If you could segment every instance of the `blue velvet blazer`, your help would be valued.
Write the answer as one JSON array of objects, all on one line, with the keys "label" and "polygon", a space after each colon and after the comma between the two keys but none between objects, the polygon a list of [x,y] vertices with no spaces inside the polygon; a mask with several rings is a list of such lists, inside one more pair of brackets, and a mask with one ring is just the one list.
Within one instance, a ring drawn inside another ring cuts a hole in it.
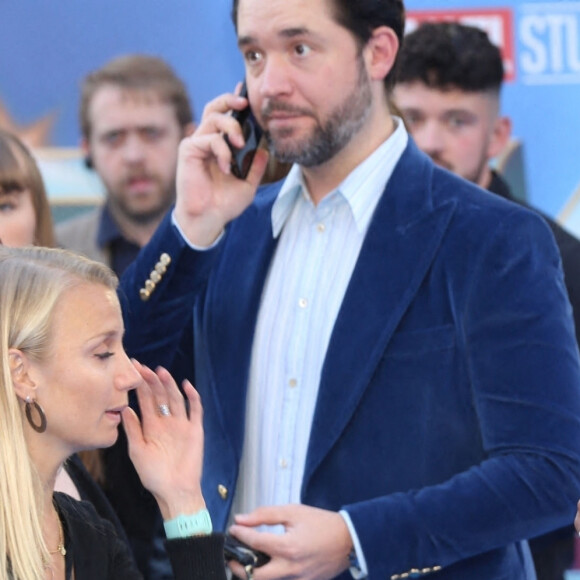
[{"label": "blue velvet blazer", "polygon": [[[410,141],[376,209],[334,328],[324,364],[302,488],[302,503],[332,510],[348,509],[361,542],[372,579],[398,578],[402,574],[460,580],[515,580],[535,578],[525,539],[572,522],[580,489],[580,367],[570,308],[563,281],[559,255],[548,227],[540,217],[525,209],[487,193],[437,167]],[[168,218],[122,281],[128,352],[146,363],[171,365],[185,325],[194,324],[194,383],[202,395],[206,436],[203,491],[217,529],[225,527],[230,509],[243,445],[245,403],[252,339],[263,285],[276,244],[272,236],[270,214],[280,183],[260,189],[254,203],[232,224],[218,247],[206,253],[188,249]],[[143,301],[139,293],[163,252],[172,260]]]}]

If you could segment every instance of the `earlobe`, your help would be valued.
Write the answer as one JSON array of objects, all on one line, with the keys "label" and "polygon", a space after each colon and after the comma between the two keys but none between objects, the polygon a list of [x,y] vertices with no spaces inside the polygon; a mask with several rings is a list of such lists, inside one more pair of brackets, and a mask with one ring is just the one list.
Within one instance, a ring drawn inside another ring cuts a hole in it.
[{"label": "earlobe", "polygon": [[93,159],[89,143],[87,139],[83,138],[81,142],[81,148],[83,153],[84,159],[83,159],[85,167],[88,169],[93,169],[94,167]]},{"label": "earlobe", "polygon": [[183,132],[183,138],[191,136],[194,132],[196,128],[196,127],[195,123],[188,123],[184,128],[182,134]]},{"label": "earlobe", "polygon": [[382,26],[373,30],[371,37],[368,41],[364,51],[367,68],[369,75],[372,80],[383,80],[393,68],[399,48],[399,41],[395,32],[390,28],[386,26]]}]

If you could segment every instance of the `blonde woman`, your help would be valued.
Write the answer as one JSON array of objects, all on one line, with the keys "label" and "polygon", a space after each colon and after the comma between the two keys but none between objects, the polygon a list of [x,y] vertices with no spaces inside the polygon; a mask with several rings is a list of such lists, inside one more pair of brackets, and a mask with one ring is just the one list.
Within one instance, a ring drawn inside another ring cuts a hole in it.
[{"label": "blonde woman", "polygon": [[[28,148],[14,135],[6,131],[0,130],[0,240],[5,246],[16,247],[35,245],[52,247],[55,242],[51,212],[43,180],[36,162]],[[88,472],[77,454],[70,457],[58,473],[55,490],[63,491],[76,498],[91,501],[101,516],[110,520],[115,526],[117,535],[129,542],[120,521],[97,482],[102,483],[103,479],[100,450],[93,450],[80,453],[90,470]]]},{"label": "blonde woman", "polygon": [[[116,536],[112,524],[98,517],[92,505],[53,491],[55,477],[64,459],[80,450],[111,446],[116,440],[119,423],[123,422],[129,441],[131,458],[144,484],[157,499],[168,533],[167,547],[177,579],[225,579],[222,537],[211,533],[211,526],[200,487],[203,438],[200,401],[191,384],[183,384],[190,408],[189,415],[177,386],[165,369],[153,371],[128,359],[122,347],[123,324],[116,292],[117,279],[107,267],[59,249],[0,247],[0,423],[3,427],[0,442],[0,580],[125,579],[140,578],[125,543]],[[127,405],[128,391],[136,387],[142,415],[140,420]]]}]

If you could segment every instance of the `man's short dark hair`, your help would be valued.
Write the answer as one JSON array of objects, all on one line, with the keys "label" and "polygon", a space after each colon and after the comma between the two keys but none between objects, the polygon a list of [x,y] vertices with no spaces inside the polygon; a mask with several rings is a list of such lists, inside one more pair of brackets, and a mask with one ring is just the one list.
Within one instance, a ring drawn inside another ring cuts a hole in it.
[{"label": "man's short dark hair", "polygon": [[82,136],[89,139],[91,134],[91,121],[89,111],[91,102],[98,90],[104,86],[111,85],[129,91],[151,91],[157,94],[162,101],[168,103],[174,108],[177,121],[183,131],[188,124],[193,123],[193,112],[185,85],[170,65],[161,58],[140,54],[121,56],[110,61],[101,68],[90,73],[82,82],[80,109],[79,113]]},{"label": "man's short dark hair", "polygon": [[[403,39],[405,23],[405,12],[403,0],[324,0],[331,2],[334,9],[336,22],[353,33],[354,37],[361,48],[367,43],[375,29],[381,26],[387,26],[395,32],[400,45]],[[233,0],[232,11],[232,19],[237,31],[237,20],[239,0]],[[386,88],[391,88],[394,82],[394,67],[385,79]]]},{"label": "man's short dark hair", "polygon": [[500,51],[489,39],[488,35],[481,29],[452,22],[441,22],[437,23],[425,23],[404,38],[398,61],[396,76],[396,83],[408,83],[420,81],[431,88],[442,90],[456,88],[466,92],[499,91],[503,80],[504,70]]}]

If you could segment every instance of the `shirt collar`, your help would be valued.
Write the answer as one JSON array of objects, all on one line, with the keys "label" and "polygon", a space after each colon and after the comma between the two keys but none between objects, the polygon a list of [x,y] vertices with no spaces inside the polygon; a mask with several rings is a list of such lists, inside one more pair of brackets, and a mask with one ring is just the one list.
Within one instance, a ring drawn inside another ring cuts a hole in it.
[{"label": "shirt collar", "polygon": [[102,249],[114,241],[123,238],[123,236],[119,228],[113,218],[107,205],[102,207],[99,225],[97,233],[97,244]]},{"label": "shirt collar", "polygon": [[[395,131],[368,157],[355,168],[343,181],[336,190],[341,194],[350,206],[357,228],[361,232],[365,232],[372,216],[372,211],[376,206],[396,165],[408,143],[408,134],[400,117],[393,117],[395,124]],[[288,174],[273,205],[271,217],[274,237],[278,237],[292,210],[300,194],[306,199],[311,200],[305,185],[300,165],[294,164]]]}]

